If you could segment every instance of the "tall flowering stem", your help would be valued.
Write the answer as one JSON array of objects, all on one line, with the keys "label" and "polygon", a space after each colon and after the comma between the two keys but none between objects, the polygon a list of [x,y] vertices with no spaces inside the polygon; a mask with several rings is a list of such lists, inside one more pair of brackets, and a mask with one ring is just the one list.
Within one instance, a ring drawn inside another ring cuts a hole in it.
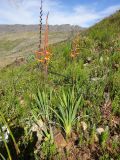
[{"label": "tall flowering stem", "polygon": [[44,46],[45,51],[48,47],[48,21],[49,11],[46,18],[46,23],[45,32],[44,45]]},{"label": "tall flowering stem", "polygon": [[[42,40],[41,35],[42,24],[41,26],[42,22],[42,18],[41,16],[40,27],[40,39],[39,50],[34,53],[36,53],[36,57],[37,61],[38,61],[43,64],[44,69],[46,76],[48,72],[48,65],[50,58],[51,55],[48,48],[48,32],[49,26],[48,28],[48,23],[49,11],[46,18],[45,32],[44,35],[44,44],[43,42],[44,45],[42,49],[41,46],[41,42],[42,41],[41,38]],[[42,1],[41,4],[41,11],[40,14],[42,11]]]},{"label": "tall flowering stem", "polygon": [[45,72],[47,75],[48,69],[48,62],[50,58],[50,52],[48,50],[48,21],[49,11],[46,18],[46,24],[45,31],[44,44],[44,51],[45,63],[44,61],[45,65]]},{"label": "tall flowering stem", "polygon": [[42,4],[43,6],[43,0],[41,0],[40,14],[40,19],[39,32],[40,30],[39,35],[40,35],[39,40],[39,52],[41,48],[42,38],[42,21],[43,11],[42,7],[43,9]]},{"label": "tall flowering stem", "polygon": [[71,48],[71,54],[70,55],[72,59],[76,59],[74,58],[77,57],[79,55],[80,49],[79,44],[80,38],[79,40],[79,35],[77,35],[75,39],[72,41]]},{"label": "tall flowering stem", "polygon": [[[73,40],[71,46],[71,54],[70,54],[72,61],[73,59],[74,66],[74,68],[76,64],[75,61],[76,60],[78,55],[79,55],[80,51],[80,47],[79,42],[80,44],[80,38],[79,33]],[[75,73],[73,70],[72,81],[74,85],[74,83],[76,78],[75,77]]]}]

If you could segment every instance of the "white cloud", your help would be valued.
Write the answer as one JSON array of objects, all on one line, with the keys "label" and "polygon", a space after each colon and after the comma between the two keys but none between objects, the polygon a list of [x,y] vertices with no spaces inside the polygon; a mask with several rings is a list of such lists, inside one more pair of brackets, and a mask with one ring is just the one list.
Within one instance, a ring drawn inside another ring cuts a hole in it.
[{"label": "white cloud", "polygon": [[[120,9],[120,5],[117,5],[111,6],[101,11],[97,11],[97,8],[95,8],[95,5],[90,5],[92,6],[87,5],[83,5],[73,6],[74,7],[70,10],[65,6],[61,2],[60,0],[45,0],[43,10],[44,8],[45,14],[48,10],[50,12],[49,21],[50,24],[68,24],[79,25],[85,27],[87,27],[93,24],[99,20],[111,14],[117,10]],[[30,24],[37,23],[39,20],[39,16],[40,0],[30,0],[28,1],[22,0],[21,6],[20,4],[20,0],[17,0],[17,1],[19,5],[11,6],[8,10],[4,9],[6,8],[0,9],[0,16],[1,18],[7,20],[5,21],[9,23]],[[14,1],[16,0],[12,0],[10,1]],[[20,7],[15,7],[18,6]]]},{"label": "white cloud", "polygon": [[30,12],[28,12],[24,10],[20,9],[21,10],[17,10],[17,15],[15,10],[11,12],[7,11],[5,13],[2,9],[0,12],[0,16],[1,16],[3,20],[3,24],[5,21],[5,23],[10,24],[29,24],[34,23],[33,19]]},{"label": "white cloud", "polygon": [[106,16],[111,14],[120,9],[120,5],[113,5],[115,6],[111,6],[107,8],[102,12],[101,13],[102,16]]}]

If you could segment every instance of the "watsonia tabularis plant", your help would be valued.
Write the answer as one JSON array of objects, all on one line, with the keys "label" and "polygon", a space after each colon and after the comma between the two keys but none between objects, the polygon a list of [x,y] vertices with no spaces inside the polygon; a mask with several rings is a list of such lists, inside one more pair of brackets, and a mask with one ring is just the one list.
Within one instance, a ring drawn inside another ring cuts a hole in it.
[{"label": "watsonia tabularis plant", "polygon": [[69,138],[71,134],[72,130],[73,127],[75,122],[77,119],[77,115],[82,104],[81,101],[82,103],[82,97],[80,96],[76,96],[75,91],[73,88],[71,92],[71,90],[65,91],[63,89],[62,94],[61,96],[57,96],[58,104],[58,106],[54,110],[51,106],[50,108],[55,114],[57,118],[59,121],[60,126],[62,127],[65,133],[67,139],[68,138]]}]

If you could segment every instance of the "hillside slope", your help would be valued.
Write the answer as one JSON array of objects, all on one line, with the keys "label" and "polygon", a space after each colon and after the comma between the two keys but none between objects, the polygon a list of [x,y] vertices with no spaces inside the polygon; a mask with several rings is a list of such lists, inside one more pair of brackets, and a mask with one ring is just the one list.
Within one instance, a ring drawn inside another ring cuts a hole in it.
[{"label": "hillside slope", "polygon": [[[2,69],[0,72],[0,117],[2,112],[5,117],[7,122],[11,129],[21,152],[17,154],[14,145],[9,137],[6,141],[1,139],[0,152],[6,159],[8,157],[5,146],[7,144],[13,159],[39,159],[43,160],[47,159],[60,160],[73,159],[71,160],[79,159],[83,160],[87,159],[96,160],[120,160],[119,150],[120,152],[120,68],[120,30],[118,25],[120,20],[120,11],[107,18],[74,38],[74,43],[70,40],[52,45],[51,50],[52,56],[48,64],[48,71],[47,73],[44,64],[37,61],[34,56],[28,56],[25,63],[21,64],[17,63]],[[1,120],[1,126],[5,128],[6,122]],[[74,46],[72,51],[70,46]],[[77,50],[75,53],[73,57],[73,52]]]},{"label": "hillside slope", "polygon": [[120,38],[120,26],[119,28],[120,24],[120,11],[117,11],[116,13],[105,19],[98,23],[94,26],[88,29],[88,36],[89,36],[95,40],[101,40],[103,42],[109,42],[113,39],[114,40],[118,38]]},{"label": "hillside slope", "polygon": [[[0,25],[0,68],[5,66],[15,61],[16,58],[21,57],[19,56],[25,57],[29,55],[34,53],[34,51],[38,49],[39,35],[39,26],[37,25]],[[49,44],[52,44],[60,42],[66,40],[71,36],[72,32],[81,31],[82,29],[81,27],[68,25],[67,24],[65,25],[61,25],[49,26]],[[42,34],[44,34],[44,32],[45,26],[43,26]]]}]

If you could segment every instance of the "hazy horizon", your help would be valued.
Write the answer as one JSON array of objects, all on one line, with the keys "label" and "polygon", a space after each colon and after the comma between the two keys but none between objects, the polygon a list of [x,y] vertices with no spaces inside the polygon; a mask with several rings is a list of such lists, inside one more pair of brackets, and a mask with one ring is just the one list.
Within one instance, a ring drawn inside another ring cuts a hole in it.
[{"label": "hazy horizon", "polygon": [[[106,17],[107,17],[115,12],[120,9],[120,1],[118,0],[109,0],[109,2],[106,0],[99,1],[95,0],[84,0],[84,2],[81,0],[74,0],[74,2],[71,0],[67,1],[61,0],[44,0],[43,3],[43,8],[44,14],[43,19],[45,19],[45,17],[48,11],[50,12],[49,19],[49,24],[52,25],[65,25],[63,24],[77,25],[81,27],[89,27],[93,25]],[[39,16],[40,0],[28,0],[30,1],[22,0],[1,0],[0,11],[0,24],[7,25],[14,25],[18,24],[25,25],[37,25],[39,22]]]}]

